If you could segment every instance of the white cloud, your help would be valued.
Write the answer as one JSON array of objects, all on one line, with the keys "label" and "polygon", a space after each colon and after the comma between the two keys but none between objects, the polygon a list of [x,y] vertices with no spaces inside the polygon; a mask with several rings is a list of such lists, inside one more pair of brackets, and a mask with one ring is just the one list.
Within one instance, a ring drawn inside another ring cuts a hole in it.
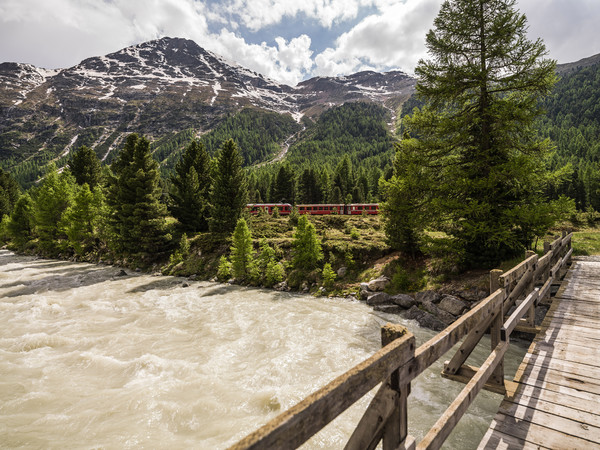
[{"label": "white cloud", "polygon": [[374,0],[243,0],[231,0],[225,3],[221,3],[214,9],[236,17],[242,23],[251,30],[256,31],[268,26],[279,23],[285,18],[293,18],[302,14],[307,18],[315,20],[325,27],[331,27],[333,24],[356,18],[361,6],[369,6],[373,4]]},{"label": "white cloud", "polygon": [[329,48],[315,57],[316,67],[315,73],[322,75],[336,75],[364,69],[368,66],[376,68],[397,67],[409,72],[413,70],[418,60],[426,55],[425,43],[425,36],[439,10],[441,0],[407,0],[403,2],[387,3],[381,2],[379,6],[381,9],[379,14],[368,16],[350,30],[338,37],[335,48]]}]

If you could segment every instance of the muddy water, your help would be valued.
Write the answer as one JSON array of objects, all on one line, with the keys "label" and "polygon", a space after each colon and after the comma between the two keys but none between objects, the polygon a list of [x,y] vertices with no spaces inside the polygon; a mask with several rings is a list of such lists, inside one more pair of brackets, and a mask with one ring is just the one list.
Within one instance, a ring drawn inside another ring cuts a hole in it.
[{"label": "muddy water", "polygon": [[[362,303],[338,299],[323,300],[305,296],[192,281],[184,288],[182,279],[133,274],[118,276],[119,268],[21,257],[0,250],[0,448],[190,448],[213,449],[228,446],[379,349],[379,329],[384,322],[402,320],[374,312]],[[421,438],[463,386],[438,377],[442,365],[437,365],[414,382],[410,399],[409,425],[411,434]],[[447,444],[447,448],[472,448],[480,441],[500,401],[500,396],[485,393],[475,402]],[[341,448],[369,402],[366,398],[305,445],[309,448]],[[515,347],[506,361],[513,372],[525,350]],[[434,334],[407,321],[420,344]],[[476,359],[485,359],[483,350]]]}]

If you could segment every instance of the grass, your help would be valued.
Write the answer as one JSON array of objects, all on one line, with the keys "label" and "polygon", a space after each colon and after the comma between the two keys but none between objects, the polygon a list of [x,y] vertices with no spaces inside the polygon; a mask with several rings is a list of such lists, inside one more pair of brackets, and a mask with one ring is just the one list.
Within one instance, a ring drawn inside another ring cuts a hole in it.
[{"label": "grass", "polygon": [[586,230],[574,232],[572,241],[573,253],[575,255],[580,255],[584,256],[593,255],[600,255],[600,230],[594,229]]}]

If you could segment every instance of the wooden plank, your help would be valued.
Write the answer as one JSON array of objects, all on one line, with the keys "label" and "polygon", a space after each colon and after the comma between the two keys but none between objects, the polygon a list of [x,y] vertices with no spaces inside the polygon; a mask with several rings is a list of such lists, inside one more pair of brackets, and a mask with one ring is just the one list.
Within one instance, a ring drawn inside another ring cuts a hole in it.
[{"label": "wooden plank", "polygon": [[[519,388],[514,396],[505,398],[504,402],[523,402],[530,405],[531,399],[540,399],[547,402],[551,402],[559,406],[563,406],[589,413],[599,415],[598,404],[600,400],[600,396],[591,394],[578,396],[570,395],[566,389],[562,389],[560,393],[551,387],[565,387],[560,384],[556,384],[550,383],[550,379],[545,378],[546,385],[531,385],[523,383],[519,383]],[[565,380],[557,380],[562,384]],[[580,391],[573,390],[579,394]]]},{"label": "wooden plank", "polygon": [[535,288],[504,322],[501,331],[502,340],[506,341],[520,320],[539,297],[539,289]]},{"label": "wooden plank", "polygon": [[532,255],[506,272],[500,276],[500,280],[504,280],[504,284],[505,288],[508,284],[510,284],[522,278],[525,273],[530,270],[532,266],[536,263],[538,259],[538,255]]},{"label": "wooden plank", "polygon": [[394,410],[397,401],[399,397],[399,393],[394,390],[385,382],[371,401],[365,413],[358,424],[345,447],[346,450],[360,450],[364,449],[369,450],[375,449],[383,435],[384,428],[388,419]]},{"label": "wooden plank", "polygon": [[[572,442],[577,441],[587,445],[580,448],[589,448],[591,443],[600,443],[600,428],[565,417],[550,414],[540,410],[522,405],[518,405],[509,415],[500,412],[495,416],[496,421],[502,415],[505,419],[505,425],[503,431],[516,437],[520,437],[530,441],[541,442],[548,446],[548,442],[542,433],[537,439],[531,439],[531,435],[526,437],[506,428],[514,426],[518,428],[524,429],[536,426],[547,428],[563,436],[558,442]],[[564,444],[555,446],[557,448],[565,448]]]},{"label": "wooden plank", "polygon": [[[554,423],[548,424],[548,427],[542,425],[530,422],[526,420],[510,417],[498,413],[494,419],[492,426],[496,432],[500,432],[504,434],[536,444],[554,449],[587,449],[597,447],[596,443],[578,436],[578,435],[567,434],[553,429]],[[580,424],[572,422],[573,432],[578,432],[577,427],[581,428]]]},{"label": "wooden plank", "polygon": [[545,413],[566,418],[570,420],[589,425],[600,429],[600,415],[593,413],[570,407],[566,405],[548,401],[544,398],[530,397],[521,394],[514,401],[504,401],[499,408],[499,412],[508,416],[518,416],[520,408],[530,408]]},{"label": "wooden plank", "polygon": [[396,340],[353,368],[278,416],[231,447],[231,449],[266,449],[297,448],[336,417],[383,380],[387,379],[393,371],[413,358],[415,345],[415,337],[408,332],[404,337]]},{"label": "wooden plank", "polygon": [[526,333],[535,335],[541,331],[541,327],[537,326],[531,326],[527,324],[523,323],[519,323],[515,328],[513,331],[516,331],[522,333]]},{"label": "wooden plank", "polygon": [[482,440],[478,447],[478,450],[512,450],[516,449],[529,450],[552,450],[547,447],[532,443],[516,437],[504,434],[490,428]]},{"label": "wooden plank", "polygon": [[459,421],[492,374],[497,365],[503,358],[505,353],[509,346],[509,342],[501,342],[498,345],[482,365],[480,369],[477,373],[463,389],[446,411],[435,424],[418,445],[416,449],[439,449],[443,443]]}]

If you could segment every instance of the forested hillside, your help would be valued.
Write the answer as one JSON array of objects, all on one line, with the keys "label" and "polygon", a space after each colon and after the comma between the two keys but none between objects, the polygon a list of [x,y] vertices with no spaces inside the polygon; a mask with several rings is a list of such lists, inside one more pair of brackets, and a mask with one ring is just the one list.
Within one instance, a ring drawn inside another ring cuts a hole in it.
[{"label": "forested hillside", "polygon": [[567,173],[562,182],[553,189],[552,196],[565,194],[575,199],[578,209],[582,210],[592,206],[596,211],[600,209],[600,62],[590,66],[574,68],[564,74],[555,86],[552,93],[543,103],[546,115],[542,117],[540,127],[542,135],[550,138],[556,146],[549,159],[549,165],[552,170],[561,169]]},{"label": "forested hillside", "polygon": [[290,201],[314,203],[323,202],[339,203],[348,202],[379,201],[378,180],[386,171],[390,172],[394,138],[388,127],[389,111],[376,104],[364,102],[352,102],[326,111],[315,123],[309,124],[302,138],[291,147],[283,164],[266,166],[253,170],[250,179],[250,201]]}]

